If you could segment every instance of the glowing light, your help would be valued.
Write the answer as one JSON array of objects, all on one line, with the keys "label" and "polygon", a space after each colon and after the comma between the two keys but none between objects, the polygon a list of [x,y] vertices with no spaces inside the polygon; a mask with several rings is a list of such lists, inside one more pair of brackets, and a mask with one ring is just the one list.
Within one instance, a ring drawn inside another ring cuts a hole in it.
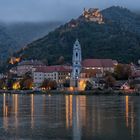
[{"label": "glowing light", "polygon": [[15,90],[20,89],[20,83],[19,82],[15,82],[13,85],[13,89]]},{"label": "glowing light", "polygon": [[18,58],[12,57],[9,62],[9,63],[13,65],[13,64],[18,63],[21,59],[22,58]]},{"label": "glowing light", "polygon": [[84,91],[86,86],[86,81],[84,80],[80,80],[79,85],[79,90]]},{"label": "glowing light", "polygon": [[67,79],[70,77],[66,76],[66,80]]},{"label": "glowing light", "polygon": [[70,87],[69,89],[70,91],[74,91],[74,87]]},{"label": "glowing light", "polygon": [[8,88],[4,87],[3,86],[3,90],[6,90]]}]

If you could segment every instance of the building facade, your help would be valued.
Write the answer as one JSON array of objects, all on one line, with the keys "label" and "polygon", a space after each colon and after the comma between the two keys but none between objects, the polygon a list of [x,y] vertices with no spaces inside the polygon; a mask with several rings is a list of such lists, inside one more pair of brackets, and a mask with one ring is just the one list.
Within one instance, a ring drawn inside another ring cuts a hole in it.
[{"label": "building facade", "polygon": [[57,66],[52,66],[40,67],[36,68],[33,72],[33,82],[35,87],[40,87],[45,79],[49,79],[57,82],[57,84],[62,84],[66,81],[64,80],[70,79],[70,74],[72,69],[71,66],[64,66],[61,65]]},{"label": "building facade", "polygon": [[109,72],[113,73],[115,68],[115,66],[119,63],[115,60],[109,59],[85,59],[82,63],[82,69],[92,71],[90,72],[100,73],[104,74],[105,72]]}]

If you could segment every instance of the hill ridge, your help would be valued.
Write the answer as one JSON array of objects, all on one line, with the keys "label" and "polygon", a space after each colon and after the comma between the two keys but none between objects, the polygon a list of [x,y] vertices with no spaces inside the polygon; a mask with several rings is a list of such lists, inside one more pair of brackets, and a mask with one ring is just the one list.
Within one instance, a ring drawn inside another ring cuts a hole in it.
[{"label": "hill ridge", "polygon": [[26,49],[23,49],[19,52],[14,55],[23,59],[39,59],[44,61],[50,64],[58,64],[58,59],[62,56],[65,58],[65,62],[71,62],[72,49],[74,41],[77,37],[80,41],[82,48],[83,58],[110,58],[119,60],[121,62],[126,62],[128,63],[132,61],[136,62],[139,58],[140,46],[140,17],[136,14],[125,8],[117,7],[111,7],[101,11],[102,15],[105,20],[105,24],[99,24],[95,22],[83,20],[79,20],[81,16],[73,21],[78,22],[78,25],[73,28],[69,25],[73,20],[61,26],[42,38],[33,42],[26,47]]}]

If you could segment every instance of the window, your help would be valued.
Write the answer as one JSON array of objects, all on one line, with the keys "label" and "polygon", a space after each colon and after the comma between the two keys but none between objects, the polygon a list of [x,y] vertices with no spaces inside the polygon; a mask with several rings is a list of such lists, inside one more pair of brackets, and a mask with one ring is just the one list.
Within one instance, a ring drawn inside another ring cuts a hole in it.
[{"label": "window", "polygon": [[76,51],[76,57],[78,57],[78,53]]}]

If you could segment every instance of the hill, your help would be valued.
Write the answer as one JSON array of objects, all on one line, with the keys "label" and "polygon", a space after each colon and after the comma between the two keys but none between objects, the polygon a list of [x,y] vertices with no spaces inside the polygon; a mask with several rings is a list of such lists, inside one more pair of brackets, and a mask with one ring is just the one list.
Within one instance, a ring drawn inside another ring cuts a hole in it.
[{"label": "hill", "polygon": [[31,22],[30,23],[26,22],[27,23],[0,23],[0,60],[1,62],[6,61],[10,54],[10,56],[11,56],[13,52],[18,50],[35,40],[42,37],[48,33],[49,32],[56,28],[56,27],[62,23],[63,22],[41,22],[37,23]]},{"label": "hill", "polygon": [[14,49],[17,49],[17,43],[14,39],[14,38],[11,37],[7,32],[5,27],[1,24],[0,27],[0,64],[2,64],[4,59],[5,61],[7,57],[7,56],[11,54]]},{"label": "hill", "polygon": [[63,56],[66,62],[71,62],[72,56],[72,52],[73,44],[76,38],[78,38],[81,44],[82,50],[83,59],[86,58],[109,58],[116,59],[121,62],[126,62],[128,63],[132,61],[135,62],[140,58],[140,16],[132,12],[127,9],[119,7],[110,7],[100,12],[96,9],[90,9],[85,11],[78,19],[74,19],[64,25],[61,26],[54,31],[50,33],[44,37],[31,43],[25,48],[19,51],[18,53],[14,54],[16,57],[20,57],[23,59],[37,59],[44,60],[50,64],[58,64],[59,62],[58,60]]},{"label": "hill", "polygon": [[6,24],[5,27],[7,31],[7,32],[11,37],[12,35],[17,42],[19,46],[19,48],[21,48],[26,45],[34,41],[35,40],[44,36],[48,33],[56,28],[62,24],[62,22],[57,22],[58,21],[54,22],[25,22]]}]

